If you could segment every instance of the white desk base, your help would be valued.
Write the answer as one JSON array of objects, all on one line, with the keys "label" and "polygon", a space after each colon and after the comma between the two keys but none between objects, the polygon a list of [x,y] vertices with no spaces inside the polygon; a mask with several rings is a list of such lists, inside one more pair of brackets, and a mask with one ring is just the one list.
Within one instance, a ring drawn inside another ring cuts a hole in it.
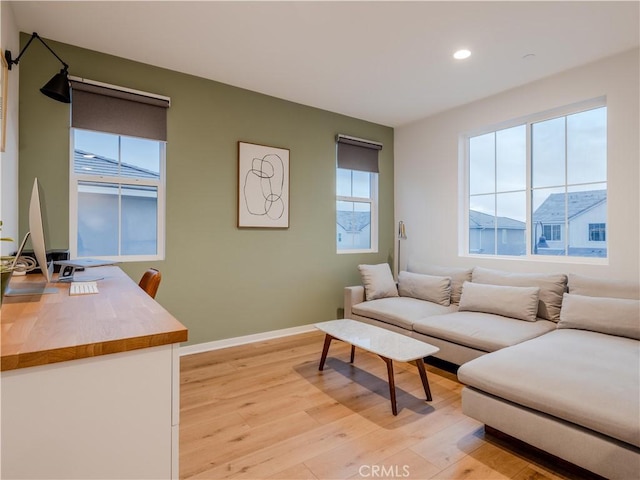
[{"label": "white desk base", "polygon": [[178,479],[179,379],[178,343],[52,364],[6,371],[1,374],[2,436],[1,478],[82,479]]}]

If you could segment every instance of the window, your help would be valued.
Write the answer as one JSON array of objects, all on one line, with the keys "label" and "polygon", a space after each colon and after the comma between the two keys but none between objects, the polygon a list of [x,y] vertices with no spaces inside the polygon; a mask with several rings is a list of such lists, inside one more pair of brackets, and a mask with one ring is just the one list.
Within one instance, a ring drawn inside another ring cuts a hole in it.
[{"label": "window", "polygon": [[378,178],[378,151],[383,147],[380,143],[339,135],[337,153],[336,196],[336,244],[338,253],[377,252],[378,244],[377,213],[378,207],[377,200]]},{"label": "window", "polygon": [[476,254],[503,255],[525,255],[526,185],[526,147],[525,143],[526,131],[524,126],[520,125],[507,129],[477,136],[469,139],[469,251]]},{"label": "window", "polygon": [[337,168],[337,251],[373,251],[377,250],[374,237],[371,233],[375,232],[376,206],[377,174],[368,172]]},{"label": "window", "polygon": [[545,238],[545,242],[546,240],[553,241],[561,241],[561,225],[543,225],[543,235]]},{"label": "window", "polygon": [[74,100],[72,107],[70,197],[70,248],[72,257],[94,257],[125,261],[158,260],[164,258],[164,220],[166,109],[168,103],[159,109],[160,115],[148,104],[138,102],[139,95],[72,82]]},{"label": "window", "polygon": [[589,224],[589,241],[594,242],[606,242],[606,225],[603,223],[596,223],[594,224]]},{"label": "window", "polygon": [[[604,232],[606,222],[607,178],[606,108],[603,99],[564,109],[551,115],[536,115],[505,128],[466,137],[467,181],[467,254],[517,256],[522,257],[544,255],[580,257],[607,257],[607,248]],[[589,242],[602,242],[596,246]]]},{"label": "window", "polygon": [[75,240],[74,257],[105,257],[123,259],[162,258],[160,227],[162,223],[160,203],[163,197],[164,142],[123,136],[106,133],[74,129],[73,134],[74,153],[73,158],[72,183],[74,187],[73,195],[75,202]]}]

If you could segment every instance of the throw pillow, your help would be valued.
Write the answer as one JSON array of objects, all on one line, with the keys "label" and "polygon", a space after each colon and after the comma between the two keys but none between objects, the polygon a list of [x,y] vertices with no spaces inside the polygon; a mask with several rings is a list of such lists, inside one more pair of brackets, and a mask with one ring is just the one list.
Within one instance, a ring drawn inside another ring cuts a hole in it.
[{"label": "throw pillow", "polygon": [[367,301],[381,298],[392,297],[397,297],[398,293],[396,285],[389,265],[385,263],[376,265],[359,265],[358,268],[360,272],[365,291],[365,297]]},{"label": "throw pillow", "polygon": [[471,311],[495,314],[516,319],[535,322],[538,309],[539,287],[515,287],[465,282],[463,285],[462,294],[458,311]]},{"label": "throw pillow", "polygon": [[479,267],[473,269],[472,282],[487,284],[521,287],[539,287],[539,292],[538,317],[556,322],[559,320],[563,294],[566,290],[567,280],[567,276],[563,274],[521,273],[513,273]]},{"label": "throw pillow", "polygon": [[574,274],[569,274],[568,279],[568,290],[570,294],[597,297],[622,298],[631,299],[640,299],[640,284],[633,282],[627,282],[619,280],[610,280]]},{"label": "throw pillow", "polygon": [[462,290],[462,286],[465,281],[471,281],[472,277],[473,268],[447,267],[410,262],[407,268],[409,272],[436,276],[451,277],[451,303],[456,305],[460,302],[460,298]]},{"label": "throw pillow", "polygon": [[408,297],[429,301],[441,305],[446,306],[450,306],[451,290],[451,277],[445,277],[419,274],[403,271],[399,273],[398,282],[398,286],[399,296]]},{"label": "throw pillow", "polygon": [[594,331],[611,335],[621,336],[640,340],[640,300],[603,297],[595,297],[572,294],[564,294],[563,303],[558,328],[569,328]]}]

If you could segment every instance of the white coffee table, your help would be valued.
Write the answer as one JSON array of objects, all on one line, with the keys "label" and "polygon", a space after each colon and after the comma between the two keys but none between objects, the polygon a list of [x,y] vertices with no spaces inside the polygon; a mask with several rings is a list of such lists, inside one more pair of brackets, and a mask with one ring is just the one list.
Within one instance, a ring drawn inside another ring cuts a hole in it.
[{"label": "white coffee table", "polygon": [[428,402],[432,400],[431,394],[423,359],[439,351],[439,348],[413,338],[372,325],[349,319],[340,319],[315,324],[314,326],[326,334],[321,358],[318,370],[323,370],[330,344],[333,339],[341,340],[351,345],[351,364],[354,360],[355,346],[378,355],[385,361],[387,368],[391,402],[393,415],[397,415],[396,395],[393,368],[393,360],[401,362],[415,361]]}]

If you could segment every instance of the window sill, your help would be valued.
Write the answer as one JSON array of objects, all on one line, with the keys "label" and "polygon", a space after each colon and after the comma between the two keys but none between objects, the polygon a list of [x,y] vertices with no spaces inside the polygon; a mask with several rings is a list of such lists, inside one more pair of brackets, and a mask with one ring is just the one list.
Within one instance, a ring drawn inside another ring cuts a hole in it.
[{"label": "window sill", "polygon": [[144,262],[161,261],[165,259],[163,255],[128,255],[126,256],[95,256],[73,257],[79,259],[86,258],[90,258],[100,260],[117,262],[118,263]]},{"label": "window sill", "polygon": [[517,261],[529,263],[542,263],[565,264],[599,265],[605,266],[609,266],[609,258],[603,258],[577,257],[545,255],[529,256],[509,256],[470,254],[459,254],[460,259],[461,258],[489,260],[510,261]]},{"label": "window sill", "polygon": [[374,253],[378,253],[378,249],[363,249],[361,250],[337,250],[336,253],[341,255],[342,254],[353,254]]}]

